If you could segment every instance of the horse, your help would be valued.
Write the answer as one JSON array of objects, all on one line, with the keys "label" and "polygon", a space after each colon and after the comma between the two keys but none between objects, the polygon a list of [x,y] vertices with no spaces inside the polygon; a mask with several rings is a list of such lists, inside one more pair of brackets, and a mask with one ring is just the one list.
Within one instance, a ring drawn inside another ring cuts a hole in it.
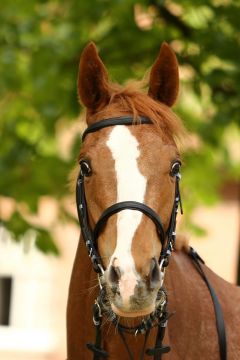
[{"label": "horse", "polygon": [[[179,88],[179,73],[176,55],[166,42],[161,45],[159,54],[150,71],[147,92],[133,82],[124,87],[109,81],[107,70],[99,55],[95,44],[91,42],[83,50],[80,60],[78,80],[78,93],[80,101],[86,108],[86,122],[88,127],[84,134],[79,157],[80,170],[77,182],[77,195],[78,213],[82,229],[71,276],[67,308],[67,360],[107,359],[112,360],[144,359],[197,360],[240,359],[240,289],[222,279],[207,267],[198,255],[183,238],[175,235],[176,215],[181,203],[179,186],[181,161],[179,142],[185,131],[181,122],[171,109],[177,99]],[[225,345],[220,344],[225,335]]]}]

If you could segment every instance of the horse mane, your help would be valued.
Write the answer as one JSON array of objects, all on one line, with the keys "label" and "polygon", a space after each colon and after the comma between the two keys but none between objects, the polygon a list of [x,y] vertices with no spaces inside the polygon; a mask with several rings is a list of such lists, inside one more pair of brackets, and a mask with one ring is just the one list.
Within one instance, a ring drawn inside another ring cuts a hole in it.
[{"label": "horse mane", "polygon": [[108,83],[108,87],[110,95],[110,101],[104,108],[90,117],[95,121],[98,121],[105,118],[131,114],[134,118],[134,122],[139,123],[140,121],[139,116],[145,116],[152,120],[159,132],[163,140],[172,142],[176,145],[180,145],[182,139],[186,132],[181,120],[178,117],[171,109],[163,103],[156,101],[146,94],[146,80],[141,81],[131,81],[125,86],[113,83]]}]

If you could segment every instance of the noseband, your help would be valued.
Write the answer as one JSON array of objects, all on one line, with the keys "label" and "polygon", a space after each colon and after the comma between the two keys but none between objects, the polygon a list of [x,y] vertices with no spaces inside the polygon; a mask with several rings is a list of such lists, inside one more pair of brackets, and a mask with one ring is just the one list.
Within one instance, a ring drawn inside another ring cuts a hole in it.
[{"label": "noseband", "polygon": [[[179,203],[182,211],[181,200],[179,186],[179,182],[181,177],[179,173],[173,175],[176,177],[175,186],[175,195],[169,225],[167,231],[165,232],[159,215],[151,208],[146,204],[130,200],[116,203],[105,209],[93,229],[92,230],[89,224],[87,210],[87,205],[84,187],[84,175],[81,169],[77,180],[76,193],[76,197],[78,216],[84,240],[95,271],[100,274],[105,272],[102,261],[98,251],[97,240],[104,226],[109,218],[115,214],[127,209],[141,212],[152,220],[155,224],[160,241],[162,245],[162,250],[159,259],[159,263],[161,266],[161,270],[168,265],[168,259],[174,247],[176,236],[175,230],[176,228],[176,220]],[[138,124],[134,123],[133,117],[121,117],[102,120],[89,126],[83,134],[82,138],[83,142],[87,135],[100,130],[104,128],[119,125],[141,126],[141,124],[152,124],[151,120],[145,117],[140,117],[140,123]]]}]

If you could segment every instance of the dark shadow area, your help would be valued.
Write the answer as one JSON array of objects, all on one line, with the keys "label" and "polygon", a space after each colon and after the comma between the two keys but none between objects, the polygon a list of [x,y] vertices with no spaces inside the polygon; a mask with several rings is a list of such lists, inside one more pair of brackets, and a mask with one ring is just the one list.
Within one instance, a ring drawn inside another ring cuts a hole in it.
[{"label": "dark shadow area", "polygon": [[12,278],[10,277],[0,277],[0,325],[3,325],[8,326],[10,321],[10,305],[11,301],[12,285]]}]

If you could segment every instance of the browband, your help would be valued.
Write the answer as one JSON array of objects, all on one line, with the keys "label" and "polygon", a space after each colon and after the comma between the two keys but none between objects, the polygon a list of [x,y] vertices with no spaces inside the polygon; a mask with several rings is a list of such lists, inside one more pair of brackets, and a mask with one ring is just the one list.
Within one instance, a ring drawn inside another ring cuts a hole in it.
[{"label": "browband", "polygon": [[141,116],[138,116],[137,119],[140,122],[135,122],[133,117],[129,116],[122,116],[120,117],[110,118],[98,121],[99,122],[94,123],[87,128],[83,133],[82,138],[83,142],[88,133],[89,134],[110,126],[121,125],[128,125],[147,124],[152,124],[152,122],[149,118]]}]

